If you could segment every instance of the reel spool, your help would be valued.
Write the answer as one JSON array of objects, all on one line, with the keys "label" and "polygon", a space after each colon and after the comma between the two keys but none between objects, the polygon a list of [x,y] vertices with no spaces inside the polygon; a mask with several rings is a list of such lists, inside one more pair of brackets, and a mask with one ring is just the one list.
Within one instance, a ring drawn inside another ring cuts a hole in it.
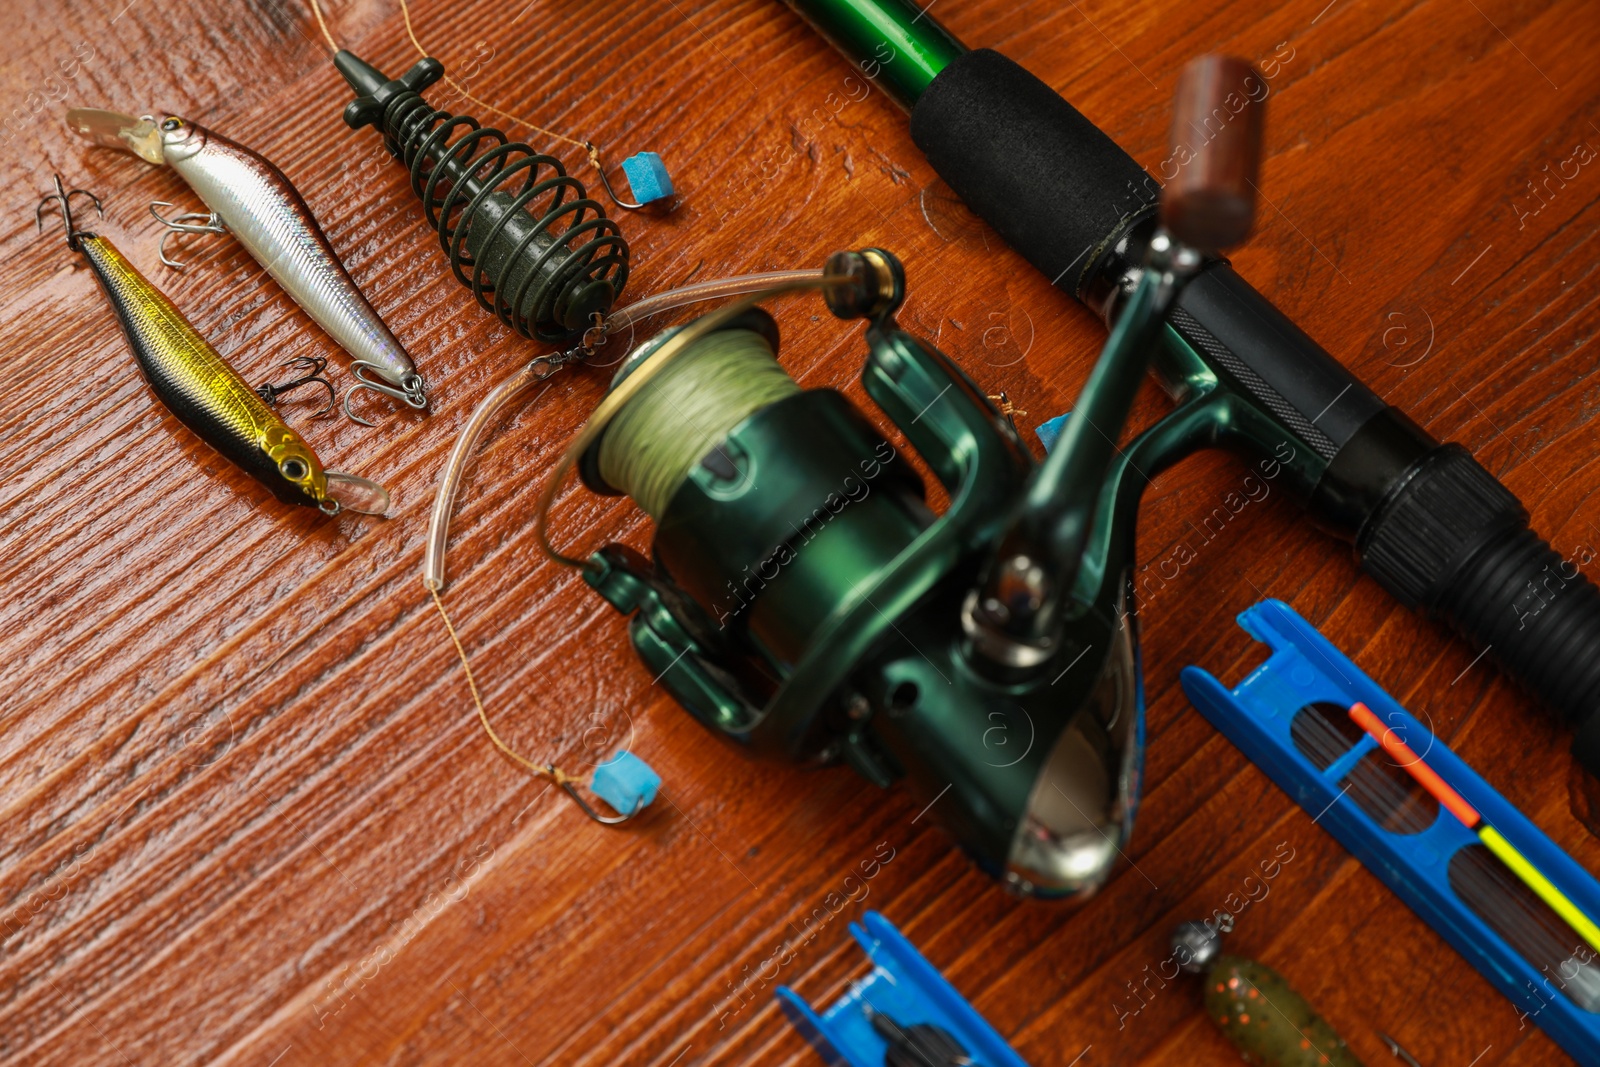
[{"label": "reel spool", "polygon": [[[828,306],[839,318],[867,318],[865,389],[946,487],[951,503],[942,515],[928,508],[921,479],[906,458],[853,403],[833,389],[802,389],[778,366],[778,326],[752,298],[656,336],[620,366],[609,395],[568,454],[593,492],[633,497],[656,521],[651,560],[610,543],[580,563],[586,581],[631,621],[630,636],[647,669],[701,722],[758,755],[798,762],[843,761],[882,787],[903,778],[981,867],[1019,892],[1053,896],[1087,894],[1104,881],[1130,828],[1144,733],[1133,636],[1121,609],[1126,570],[1117,552],[1106,559],[1106,595],[1069,625],[1045,685],[1031,689],[990,680],[966,664],[960,629],[961,601],[995,547],[1035,465],[1005,418],[945,355],[894,325],[905,287],[901,266],[888,252],[870,249],[831,257],[824,278]],[[544,494],[550,500],[566,464]]]}]

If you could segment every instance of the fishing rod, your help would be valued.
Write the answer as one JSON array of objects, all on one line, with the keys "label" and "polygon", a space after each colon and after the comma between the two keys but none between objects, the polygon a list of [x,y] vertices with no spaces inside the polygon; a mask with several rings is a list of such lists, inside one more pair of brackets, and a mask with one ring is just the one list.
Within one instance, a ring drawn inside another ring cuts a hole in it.
[{"label": "fishing rod", "polygon": [[[1212,442],[1284,472],[1284,482],[1316,526],[1352,545],[1360,567],[1406,606],[1444,623],[1553,709],[1574,730],[1573,755],[1591,775],[1600,770],[1600,591],[1531,528],[1527,508],[1459,444],[1440,442],[1362,383],[1219,257],[1211,259],[1170,305],[1153,365],[1154,375],[1181,407],[1210,422]],[[1129,313],[1145,253],[1158,227],[1157,183],[1136,161],[1047,84],[997,51],[969,50],[924,8],[905,0],[785,0],[910,114],[911,136],[942,180],[1054,284],[1114,326]],[[968,615],[969,632],[1016,657],[1032,658],[1051,641],[1055,573],[1027,565],[1039,556],[1040,534],[1015,539],[1010,563],[995,567],[988,591]],[[1241,104],[1267,95],[1260,75],[1233,85],[1222,105],[1189,114],[1172,156],[1178,171],[1160,195],[1165,199],[1214,137],[1234,123]],[[1227,397],[1239,419],[1193,406],[1202,396]]]}]

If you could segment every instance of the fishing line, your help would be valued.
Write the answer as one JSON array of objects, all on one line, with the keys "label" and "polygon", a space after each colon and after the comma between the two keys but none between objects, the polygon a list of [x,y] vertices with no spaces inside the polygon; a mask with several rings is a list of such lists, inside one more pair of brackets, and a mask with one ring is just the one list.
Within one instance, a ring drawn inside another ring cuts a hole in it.
[{"label": "fishing line", "polygon": [[[613,189],[606,174],[599,149],[592,141],[580,140],[547,128],[521,117],[509,113],[472,95],[465,87],[446,74],[441,80],[466,100],[500,117],[517,123],[546,136],[583,150],[591,166],[595,169],[609,197],[617,206],[626,210],[637,210],[643,207],[643,203],[624,201]],[[434,55],[421,42],[414,29],[409,10],[408,0],[399,0],[407,36],[419,54],[424,58]],[[337,53],[341,50],[327,26],[319,0],[310,0],[310,4],[322,33],[332,52]]]},{"label": "fishing line", "polygon": [[[424,59],[400,79],[392,79],[337,45],[317,0],[310,1],[339,71],[357,95],[343,117],[352,128],[373,126],[394,156],[410,171],[412,191],[418,196],[459,281],[471,288],[478,302],[523,336],[574,347],[536,358],[496,386],[468,419],[443,475],[430,523],[423,578],[461,661],[481,724],[497,748],[520,766],[561,786],[592,818],[608,823],[632,816],[652,797],[660,778],[627,752],[596,769],[590,787],[624,814],[616,820],[597,815],[571,786],[578,781],[552,765],[541,766],[517,754],[493,729],[465,652],[441,599],[449,516],[474,444],[488,421],[516,397],[563,365],[583,359],[613,331],[680,304],[730,293],[771,289],[772,274],[688,286],[641,302],[634,314],[609,315],[626,282],[629,250],[618,226],[557,161],[470,117],[438,110],[420,92],[445,73],[418,37],[406,0],[400,2],[407,37]],[[443,78],[464,100],[564,143],[584,148],[612,200],[627,208],[610,186],[595,145],[536,125],[477,99],[457,82]],[[636,191],[646,201],[671,195],[670,182],[654,153],[641,153],[623,164]],[[657,437],[645,456],[666,455],[666,464],[628,469],[662,498],[675,465],[680,476],[688,467]],[[740,410],[739,391],[722,376],[709,397],[669,396],[662,402],[696,408],[708,402],[726,418]],[[822,285],[822,272],[783,272],[778,287]],[[771,391],[776,376],[787,381],[768,351],[769,374],[754,377]],[[634,165],[642,165],[654,195],[643,193]],[[541,500],[540,545],[549,550],[543,519],[549,500]],[[658,368],[650,367],[629,386],[641,386]]]},{"label": "fishing line", "polygon": [[492,741],[507,757],[536,775],[547,778],[560,787],[570,783],[583,784],[585,779],[569,776],[554,764],[542,765],[536,764],[517,753],[497,734],[489,720],[464,647],[439,595],[438,589],[430,589],[432,598],[457,653],[482,726]]},{"label": "fishing line", "polygon": [[753,330],[722,330],[699,341],[687,357],[666,368],[634,401],[617,414],[602,442],[599,457],[604,479],[629,494],[650,517],[659,521],[673,495],[702,457],[718,457],[728,465],[728,474],[738,474],[736,461],[717,450],[728,432],[754,412],[799,391],[799,386],[777,362],[769,342]]},{"label": "fishing line", "polygon": [[[1590,964],[1576,962],[1572,928],[1549,905],[1515,877],[1480,843],[1459,850],[1447,866],[1450,885],[1463,901],[1531,963],[1559,983],[1562,992],[1586,1011],[1600,1010],[1600,971]],[[1403,835],[1419,834],[1432,826],[1439,813],[1424,789],[1403,769],[1384,762],[1378,749],[1365,756],[1345,777],[1349,798],[1387,829]],[[1341,731],[1346,719],[1331,719],[1320,706],[1308,706],[1297,716],[1293,729],[1296,745],[1320,768],[1326,769],[1353,747],[1354,739]]]},{"label": "fishing line", "polygon": [[[423,585],[428,589],[455,646],[483,726],[495,745],[519,764],[562,785],[570,778],[552,764],[548,771],[515,753],[497,736],[488,719],[465,652],[439,595],[445,586],[445,565],[450,518],[466,469],[486,424],[525,389],[546,379],[569,360],[556,356],[541,356],[497,385],[475,410],[459,436],[442,476],[431,515],[424,557]],[[606,320],[603,330],[628,328],[645,318],[696,301],[767,289],[776,283],[821,280],[822,271],[773,272],[713,280],[659,293],[629,305]],[[793,386],[792,380],[777,366],[769,347],[764,352],[771,365]],[[549,390],[548,384],[535,400]]]},{"label": "fishing line", "polygon": [[[1368,753],[1346,778],[1351,787],[1350,795],[1368,814],[1394,832],[1406,835],[1420,833],[1433,824],[1438,812],[1428,808],[1424,792],[1399,768],[1384,764],[1376,753]],[[1307,729],[1297,738],[1312,759],[1325,768],[1352,747],[1351,741],[1319,709],[1309,709],[1303,717]],[[1489,875],[1492,882],[1505,882],[1504,871],[1481,854],[1475,854],[1474,873]]]},{"label": "fishing line", "polygon": [[[543,381],[562,366],[579,358],[581,350],[538,357],[498,384],[480,404],[463,428],[442,475],[430,520],[423,569],[423,584],[431,590],[444,590],[446,582],[446,557],[451,514],[469,463],[486,426],[501,411],[532,386]],[[596,343],[629,329],[645,319],[695,302],[743,296],[785,286],[820,284],[824,271],[812,269],[755,273],[699,282],[651,295],[626,306],[605,318]]]},{"label": "fishing line", "polygon": [[[442,80],[467,100],[503,118],[520,123],[535,131],[592,153],[596,150],[591,142],[577,140],[508,113],[471,95],[464,87],[446,75]],[[408,37],[421,57],[425,58],[433,54],[424,47],[415,33],[410,16],[408,0],[399,0]]]},{"label": "fishing line", "polygon": [[339,47],[332,36],[327,25],[320,7],[318,0],[310,0],[311,7],[322,34],[327,42],[331,52],[339,52]]},{"label": "fishing line", "polygon": [[549,514],[560,488],[586,450],[605,433],[610,423],[656,378],[703,340],[766,298],[793,291],[848,286],[852,279],[849,275],[823,272],[795,272],[792,280],[770,286],[700,317],[661,337],[646,359],[616,381],[579,432],[569,443],[555,469],[547,479],[536,506],[535,529],[539,547],[550,560],[585,572],[598,565],[593,561],[558,550],[550,537]]}]

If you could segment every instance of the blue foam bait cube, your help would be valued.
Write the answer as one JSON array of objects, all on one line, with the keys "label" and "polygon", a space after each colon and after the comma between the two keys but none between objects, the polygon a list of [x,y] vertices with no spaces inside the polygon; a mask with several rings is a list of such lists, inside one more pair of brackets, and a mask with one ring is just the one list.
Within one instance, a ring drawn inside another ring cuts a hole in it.
[{"label": "blue foam bait cube", "polygon": [[627,180],[635,200],[642,205],[670,197],[674,194],[674,186],[662,159],[657,153],[646,151],[624,159],[622,165]]},{"label": "blue foam bait cube", "polygon": [[1035,433],[1040,440],[1047,453],[1053,450],[1060,436],[1071,413],[1069,412],[1047,421],[1036,428]]},{"label": "blue foam bait cube", "polygon": [[648,764],[624,749],[611,760],[598,766],[590,778],[590,789],[620,814],[630,814],[652,803],[656,797],[661,778]]}]

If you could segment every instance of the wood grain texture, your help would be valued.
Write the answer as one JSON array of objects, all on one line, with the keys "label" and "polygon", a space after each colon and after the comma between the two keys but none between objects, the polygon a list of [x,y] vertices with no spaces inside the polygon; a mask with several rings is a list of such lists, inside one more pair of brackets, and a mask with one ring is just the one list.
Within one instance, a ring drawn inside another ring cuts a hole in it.
[{"label": "wood grain texture", "polygon": [[[1236,1063],[1187,984],[1144,985],[1174,923],[1211,912],[1285,842],[1295,856],[1242,918],[1231,947],[1280,968],[1372,1064],[1391,1062],[1374,1031],[1393,1033],[1425,1064],[1532,1065],[1567,1059],[1189,708],[1175,683],[1190,662],[1234,681],[1260,658],[1232,616],[1265,594],[1290,601],[1592,870],[1600,847],[1577,820],[1565,738],[1471,652],[1397,606],[1276,494],[1246,507],[1209,541],[1194,527],[1244,476],[1225,456],[1198,457],[1156,480],[1141,515],[1140,558],[1155,563],[1189,542],[1195,557],[1143,606],[1150,732],[1148,790],[1127,867],[1081,910],[1014,902],[970,869],[900,790],[881,793],[842,769],[813,772],[749,763],[689,721],[630,654],[621,620],[533,546],[533,489],[604,389],[605,373],[568,372],[494,431],[466,487],[453,538],[449,601],[500,729],[523,752],[579,767],[623,737],[665,774],[665,798],[637,826],[607,831],[497,755],[475,722],[462,676],[418,579],[431,488],[459,426],[492,383],[539,350],[498,326],[452,278],[399,169],[337,117],[348,96],[299,0],[8,0],[0,327],[7,385],[0,397],[0,706],[0,1059],[17,1064],[815,1064],[773,1005],[776,982],[828,1001],[863,971],[845,926],[867,906],[884,910],[1035,1065]],[[946,0],[936,12],[968,44],[998,47],[1040,74],[1153,170],[1161,163],[1172,85],[1182,61],[1209,49],[1280,61],[1271,85],[1260,229],[1235,263],[1313,336],[1438,437],[1463,442],[1531,507],[1537,527],[1563,554],[1600,541],[1596,360],[1600,166],[1533,192],[1581,144],[1600,147],[1600,20],[1583,0],[1077,2]],[[668,160],[682,200],[672,214],[627,216],[637,296],[695,277],[817,264],[834,248],[884,245],[906,260],[913,290],[903,317],[1038,422],[1068,407],[1103,339],[1101,328],[954,204],[910,141],[903,115],[775,0],[490,3],[417,0],[417,33],[483,100],[623,153],[652,148]],[[70,105],[179,111],[269,155],[299,185],[358,281],[428,375],[438,410],[365,429],[341,420],[299,423],[327,462],[387,482],[399,505],[390,521],[335,520],[278,505],[156,407],[88,273],[28,216],[54,170],[106,199],[103,228],[254,381],[294,354],[333,354],[330,343],[230,240],[193,244],[187,273],[159,272],[149,200],[195,201],[173,173],[70,139],[60,115]],[[787,362],[804,386],[840,386],[860,401],[857,333],[793,304],[780,311]],[[327,17],[337,38],[391,73],[415,59],[390,0],[332,0]],[[555,511],[571,544],[647,543],[648,525],[630,505],[569,489]],[[768,961],[817,908],[828,921],[779,971]],[[862,898],[830,912],[848,874],[884,855]],[[1168,406],[1149,386],[1133,418],[1142,426]]]}]

